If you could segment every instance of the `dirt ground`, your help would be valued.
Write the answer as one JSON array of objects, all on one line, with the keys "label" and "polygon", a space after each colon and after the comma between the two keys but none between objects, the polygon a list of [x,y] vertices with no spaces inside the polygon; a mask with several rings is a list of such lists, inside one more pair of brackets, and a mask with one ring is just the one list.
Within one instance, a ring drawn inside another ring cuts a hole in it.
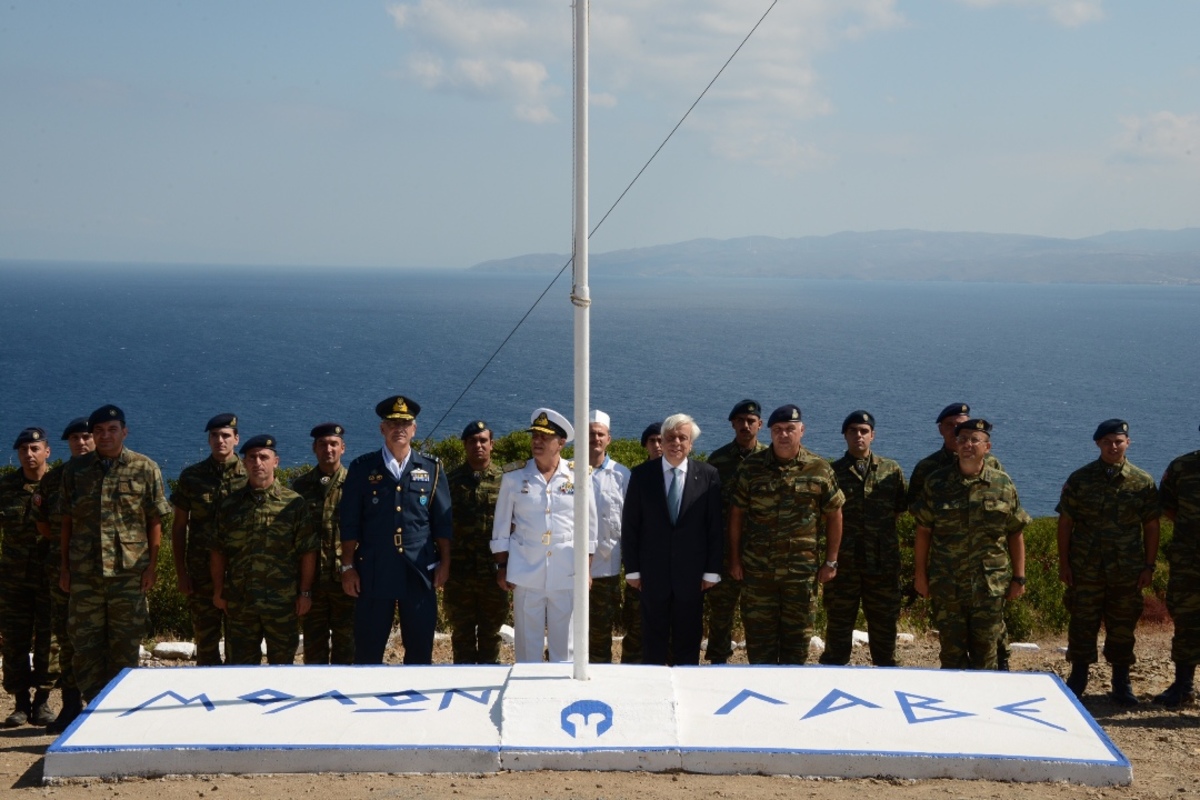
[{"label": "dirt ground", "polygon": [[[850,780],[789,777],[587,772],[510,772],[488,775],[288,775],[171,777],[154,779],[84,780],[47,785],[42,782],[42,755],[52,739],[31,727],[0,731],[0,790],[5,796],[139,800],[166,800],[170,798],[255,798],[285,800],[399,797],[408,800],[455,797],[494,800],[523,800],[527,798],[638,798],[642,800],[689,797],[752,799],[819,797],[834,800],[861,800],[863,793],[886,793],[888,800],[992,800],[996,798],[1111,798],[1115,800],[1200,799],[1200,708],[1194,705],[1173,713],[1147,701],[1171,682],[1170,625],[1139,628],[1138,662],[1133,671],[1134,690],[1144,702],[1132,711],[1116,707],[1104,694],[1110,674],[1105,665],[1097,665],[1084,704],[1134,766],[1134,783],[1128,787],[1096,788],[1065,784],[1016,784],[987,781],[858,779]],[[1040,640],[1038,652],[1014,651],[1013,670],[1066,672],[1061,639]],[[937,666],[936,638],[919,637],[899,650],[904,665]],[[449,642],[438,641],[435,659],[449,661]],[[866,663],[865,647],[855,649],[855,663]],[[743,650],[734,659],[744,661]]]}]

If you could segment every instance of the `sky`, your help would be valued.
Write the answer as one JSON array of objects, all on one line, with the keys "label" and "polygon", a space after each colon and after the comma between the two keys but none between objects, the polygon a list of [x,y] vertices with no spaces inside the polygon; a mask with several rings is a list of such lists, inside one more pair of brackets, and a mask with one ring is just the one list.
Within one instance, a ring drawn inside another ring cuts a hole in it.
[{"label": "sky", "polygon": [[[22,260],[462,268],[488,259],[571,250],[573,10],[568,0],[338,0],[204,0],[8,0],[0,9],[0,260]],[[591,0],[590,204],[595,225],[767,10],[761,25],[591,241],[594,253],[710,237],[825,235],[842,231],[908,228],[1082,237],[1113,230],[1200,227],[1200,0],[683,0]]]}]

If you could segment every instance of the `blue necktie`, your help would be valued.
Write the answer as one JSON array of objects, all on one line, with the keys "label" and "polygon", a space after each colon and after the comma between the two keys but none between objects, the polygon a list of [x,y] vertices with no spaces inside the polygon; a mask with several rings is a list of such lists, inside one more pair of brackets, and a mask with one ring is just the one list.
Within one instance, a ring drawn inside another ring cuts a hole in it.
[{"label": "blue necktie", "polygon": [[677,524],[681,498],[681,487],[680,474],[681,470],[677,467],[672,467],[673,478],[668,491],[667,500],[669,508],[669,514],[672,525]]}]

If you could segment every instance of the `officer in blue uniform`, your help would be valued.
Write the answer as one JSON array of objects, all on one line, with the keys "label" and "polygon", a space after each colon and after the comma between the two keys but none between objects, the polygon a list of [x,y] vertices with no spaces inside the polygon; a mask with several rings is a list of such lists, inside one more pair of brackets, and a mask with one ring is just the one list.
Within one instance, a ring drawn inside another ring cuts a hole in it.
[{"label": "officer in blue uniform", "polygon": [[405,664],[432,664],[432,647],[437,614],[436,590],[449,578],[451,528],[451,503],[446,474],[438,460],[411,449],[420,404],[400,394],[381,401],[375,408],[385,444],[380,450],[358,457],[349,465],[339,510],[342,551],[342,585],[347,594],[357,598],[354,623],[355,664],[381,664],[398,604]]}]

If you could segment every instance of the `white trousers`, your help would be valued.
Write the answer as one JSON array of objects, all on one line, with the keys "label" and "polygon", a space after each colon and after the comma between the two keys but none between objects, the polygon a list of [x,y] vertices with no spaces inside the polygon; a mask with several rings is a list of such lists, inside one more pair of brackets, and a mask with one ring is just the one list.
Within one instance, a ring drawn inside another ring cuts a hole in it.
[{"label": "white trousers", "polygon": [[513,591],[514,643],[515,660],[519,663],[543,662],[543,644],[548,644],[550,662],[565,662],[571,659],[569,650],[570,626],[573,607],[573,591],[569,589],[549,591],[516,586]]}]

